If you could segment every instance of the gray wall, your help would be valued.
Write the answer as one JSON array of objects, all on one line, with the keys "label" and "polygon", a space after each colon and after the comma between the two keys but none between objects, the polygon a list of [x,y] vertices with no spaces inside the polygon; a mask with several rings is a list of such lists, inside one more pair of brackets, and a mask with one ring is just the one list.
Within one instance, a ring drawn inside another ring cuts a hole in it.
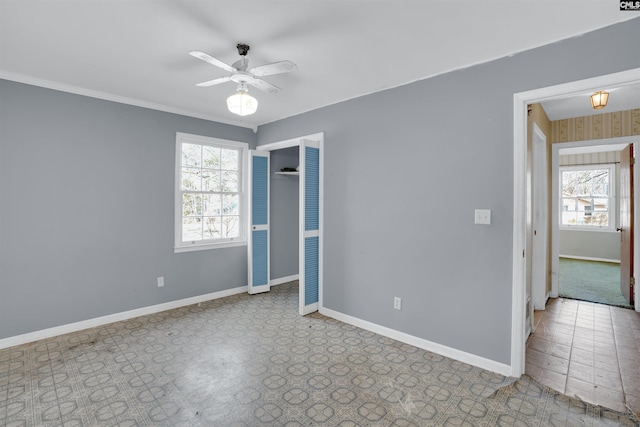
[{"label": "gray wall", "polygon": [[270,165],[271,169],[270,228],[271,232],[270,247],[270,268],[270,279],[277,279],[298,274],[299,269],[298,256],[299,243],[298,239],[299,231],[298,221],[299,217],[299,177],[277,175],[273,174],[284,167],[298,167],[299,155],[299,146],[285,149],[271,151],[271,160]]},{"label": "gray wall", "polygon": [[[175,133],[182,132],[247,142],[255,146],[255,136],[252,130],[0,80],[0,338],[7,337],[123,311],[241,286],[247,284],[246,247],[173,254]],[[157,276],[165,276],[165,288],[156,288]]]},{"label": "gray wall", "polygon": [[617,232],[566,230],[560,230],[559,235],[559,256],[577,257],[596,258],[610,260],[620,260],[621,235]]},{"label": "gray wall", "polygon": [[[620,48],[620,40],[640,40],[640,18],[611,27],[505,58],[327,107],[258,127],[258,145],[319,132],[325,132],[325,158],[324,307],[506,364],[510,364],[513,204],[513,93],[640,67],[640,44],[627,44]],[[486,227],[473,224],[474,208],[492,209],[492,225]],[[403,297],[403,311],[393,311],[393,296]],[[592,61],[593,52],[598,52],[599,61]]]}]

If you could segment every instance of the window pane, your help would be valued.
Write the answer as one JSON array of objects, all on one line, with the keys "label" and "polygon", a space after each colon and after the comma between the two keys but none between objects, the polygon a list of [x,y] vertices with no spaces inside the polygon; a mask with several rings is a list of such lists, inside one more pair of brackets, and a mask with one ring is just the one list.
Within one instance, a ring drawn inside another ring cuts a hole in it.
[{"label": "window pane", "polygon": [[567,170],[561,170],[562,187],[561,214],[561,224],[570,226],[603,227],[609,227],[610,198],[614,195],[610,194],[610,167],[601,169]]},{"label": "window pane", "polygon": [[608,194],[608,184],[602,183],[600,184],[594,184],[593,188],[592,189],[592,194],[594,195],[607,196]]},{"label": "window pane", "polygon": [[198,241],[202,240],[202,226],[200,218],[183,218],[182,235],[182,241],[189,242]]},{"label": "window pane", "polygon": [[236,150],[222,149],[222,157],[221,168],[224,170],[238,170],[238,163],[239,155],[238,157],[239,152]]},{"label": "window pane", "polygon": [[202,170],[202,191],[211,191],[220,192],[220,172],[216,171]]},{"label": "window pane", "polygon": [[223,211],[224,215],[239,215],[239,195],[224,195],[223,200]]},{"label": "window pane", "polygon": [[563,212],[562,215],[562,225],[577,225],[577,217],[575,212]]},{"label": "window pane", "polygon": [[191,169],[183,168],[182,171],[182,177],[181,181],[182,185],[182,190],[193,191],[200,191],[201,185],[201,179],[200,175],[201,171],[200,169]]},{"label": "window pane", "polygon": [[573,196],[575,192],[575,187],[577,184],[575,174],[573,171],[562,171],[562,190],[563,196]]},{"label": "window pane", "polygon": [[219,169],[220,167],[220,148],[213,147],[209,146],[203,146],[203,161],[202,168]]},{"label": "window pane", "polygon": [[221,202],[222,196],[208,194],[203,196],[203,216],[218,216],[222,214],[221,207]]},{"label": "window pane", "polygon": [[227,216],[222,218],[223,228],[223,238],[234,238],[239,237],[240,233],[239,232],[239,216]]},{"label": "window pane", "polygon": [[201,145],[184,143],[182,145],[182,166],[194,166],[201,167]]},{"label": "window pane", "polygon": [[563,208],[562,206],[563,211],[567,211],[572,212],[570,211],[575,211],[576,207],[576,203],[575,199],[571,198],[564,198],[562,201]]},{"label": "window pane", "polygon": [[221,191],[226,192],[238,192],[238,172],[224,171],[223,170],[222,175]]},{"label": "window pane", "polygon": [[577,196],[586,196],[590,195],[591,191],[591,187],[590,184],[581,183],[574,186],[574,195]]},{"label": "window pane", "polygon": [[604,227],[608,226],[608,213],[604,212],[596,212],[591,215],[591,225],[600,226],[600,227]]},{"label": "window pane", "polygon": [[597,199],[593,199],[593,210],[596,211],[607,211],[608,213],[609,207],[609,200],[605,198],[595,198]]},{"label": "window pane", "polygon": [[183,217],[192,216],[198,216],[202,215],[202,196],[199,194],[183,194]]},{"label": "window pane", "polygon": [[204,217],[204,224],[203,231],[204,239],[219,239],[221,236],[221,218],[216,216],[217,217]]}]

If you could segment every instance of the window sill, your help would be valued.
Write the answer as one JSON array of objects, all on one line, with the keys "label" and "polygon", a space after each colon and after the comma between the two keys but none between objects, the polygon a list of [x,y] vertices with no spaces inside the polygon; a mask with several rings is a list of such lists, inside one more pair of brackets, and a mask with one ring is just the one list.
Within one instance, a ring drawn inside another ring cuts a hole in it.
[{"label": "window sill", "polygon": [[243,240],[241,241],[235,241],[219,243],[198,244],[190,245],[186,246],[174,247],[174,253],[178,253],[198,251],[204,250],[217,249],[228,248],[232,247],[247,246],[247,240]]},{"label": "window sill", "polygon": [[598,232],[603,233],[601,232],[610,233],[618,233],[616,229],[610,228],[599,228],[577,227],[579,226],[573,227],[568,227],[564,226],[566,227],[560,227],[560,231],[571,231],[592,232]]}]

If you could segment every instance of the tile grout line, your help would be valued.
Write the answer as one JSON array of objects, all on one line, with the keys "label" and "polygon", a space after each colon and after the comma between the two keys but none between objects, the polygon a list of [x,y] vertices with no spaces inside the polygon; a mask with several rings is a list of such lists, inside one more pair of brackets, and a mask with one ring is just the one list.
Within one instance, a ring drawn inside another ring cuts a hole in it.
[{"label": "tile grout line", "polygon": [[562,392],[563,394],[567,394],[567,389],[569,376],[569,372],[571,364],[571,357],[573,352],[573,348],[575,336],[576,324],[578,309],[576,309],[575,317],[574,317],[573,321],[573,325],[571,337],[571,341],[568,359],[567,370],[565,378],[564,390],[563,388]]},{"label": "tile grout line", "polygon": [[622,368],[620,362],[620,357],[618,349],[618,345],[616,337],[616,331],[613,319],[613,315],[611,311],[611,307],[609,307],[609,314],[611,322],[613,335],[614,347],[616,355],[616,361],[618,369],[618,375],[620,379],[621,389],[623,398],[623,402],[624,406],[628,409],[627,400],[626,398],[627,394],[625,389],[625,385],[622,379]]}]

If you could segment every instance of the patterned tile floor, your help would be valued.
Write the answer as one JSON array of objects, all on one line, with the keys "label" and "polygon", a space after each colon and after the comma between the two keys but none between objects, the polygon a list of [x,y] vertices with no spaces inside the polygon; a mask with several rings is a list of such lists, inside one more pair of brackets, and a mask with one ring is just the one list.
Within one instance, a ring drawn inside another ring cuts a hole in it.
[{"label": "patterned tile floor", "polygon": [[568,395],[576,396],[585,401],[620,411],[625,411],[627,407],[640,414],[640,314],[630,309],[582,301],[560,298],[554,298],[549,300],[544,311],[536,311],[534,317],[535,331],[527,340],[526,373],[543,384]]},{"label": "patterned tile floor", "polygon": [[297,282],[276,286],[269,294],[233,296],[6,349],[0,351],[0,425],[13,426],[340,426],[608,426],[612,425],[639,426],[636,418],[572,399],[538,383],[526,376],[517,381],[386,338],[317,314],[301,317],[297,315]]}]

